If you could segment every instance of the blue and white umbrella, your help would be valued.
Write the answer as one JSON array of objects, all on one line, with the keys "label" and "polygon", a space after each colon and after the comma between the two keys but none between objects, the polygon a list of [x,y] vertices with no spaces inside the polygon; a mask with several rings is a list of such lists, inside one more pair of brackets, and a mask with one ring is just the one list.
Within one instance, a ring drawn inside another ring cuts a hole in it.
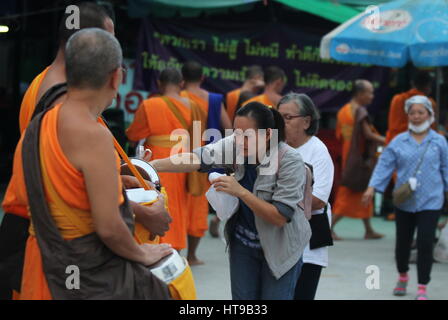
[{"label": "blue and white umbrella", "polygon": [[322,58],[332,58],[336,60],[355,63],[365,63],[389,67],[401,67],[410,62],[419,67],[431,67],[448,66],[448,0],[396,0],[377,6],[370,6],[368,10],[351,19],[323,37],[321,43],[320,52]]}]

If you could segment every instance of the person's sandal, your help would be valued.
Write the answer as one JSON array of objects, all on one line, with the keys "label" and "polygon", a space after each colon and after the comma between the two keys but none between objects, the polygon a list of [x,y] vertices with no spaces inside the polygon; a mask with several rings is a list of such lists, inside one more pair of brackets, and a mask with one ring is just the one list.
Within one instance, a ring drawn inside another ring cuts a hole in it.
[{"label": "person's sandal", "polygon": [[398,281],[396,286],[393,291],[393,295],[396,296],[404,296],[406,295],[407,281]]}]

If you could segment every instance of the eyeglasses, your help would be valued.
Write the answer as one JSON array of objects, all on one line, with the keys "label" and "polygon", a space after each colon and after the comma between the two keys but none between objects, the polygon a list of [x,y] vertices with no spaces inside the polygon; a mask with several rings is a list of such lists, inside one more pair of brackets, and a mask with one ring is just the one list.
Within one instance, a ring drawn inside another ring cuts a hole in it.
[{"label": "eyeglasses", "polygon": [[286,120],[291,120],[295,118],[303,117],[307,117],[306,116],[302,115],[291,115],[287,114],[283,115],[282,113],[282,117]]},{"label": "eyeglasses", "polygon": [[123,63],[121,66],[123,77],[123,79],[126,79],[127,73],[127,68]]}]

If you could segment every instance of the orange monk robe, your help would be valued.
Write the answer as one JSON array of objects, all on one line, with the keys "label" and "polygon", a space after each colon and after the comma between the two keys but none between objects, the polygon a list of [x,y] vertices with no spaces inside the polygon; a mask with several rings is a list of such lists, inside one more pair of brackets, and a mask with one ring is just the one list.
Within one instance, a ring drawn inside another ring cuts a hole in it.
[{"label": "orange monk robe", "polygon": [[[20,131],[21,135],[28,125],[35,109],[36,104],[38,103],[37,98],[38,94],[41,84],[47,73],[50,67],[47,67],[44,71],[39,74],[32,82],[25,93],[22,101],[19,118]],[[18,200],[16,193],[17,186],[11,179],[6,191],[3,201],[2,206],[4,212],[15,214],[19,216],[24,218],[28,218],[28,211],[25,205]],[[20,177],[20,180],[23,180],[23,177]]]},{"label": "orange monk robe", "polygon": [[[196,196],[187,193],[187,205],[189,216],[187,228],[187,233],[189,236],[198,237],[198,238],[203,237],[208,229],[208,216],[209,210],[208,201],[205,195],[210,186],[210,185],[207,179],[203,188],[204,192],[202,195]],[[190,99],[194,103],[200,107],[208,115],[208,102],[193,93],[186,91],[182,91],[181,94],[184,97]],[[202,126],[206,128],[207,124],[202,122]],[[201,138],[201,145],[205,145],[204,144]]]},{"label": "orange monk robe", "polygon": [[22,134],[30,122],[36,106],[38,102],[37,98],[40,86],[48,71],[50,67],[47,67],[44,71],[39,74],[32,82],[26,92],[23,98],[20,110],[19,119],[20,133]]},{"label": "orange monk robe", "polygon": [[272,101],[269,98],[266,94],[263,94],[256,96],[248,100],[243,103],[243,106],[251,102],[259,102],[264,104],[268,106],[272,106],[272,107],[276,108],[276,107]]},{"label": "orange monk robe", "polygon": [[[137,141],[146,138],[145,147],[151,149],[153,154],[152,159],[157,159],[166,158],[171,156],[172,148],[177,142],[170,142],[170,135],[174,130],[183,128],[182,124],[170,110],[161,96],[144,100],[137,110],[135,114],[133,122],[126,131],[127,138],[132,141]],[[170,225],[170,229],[161,240],[161,243],[170,243],[175,249],[179,250],[186,247],[187,229],[188,214],[186,189],[187,173],[162,173],[159,174],[163,186],[166,190],[168,198],[168,208],[173,221]],[[168,97],[173,104],[177,107],[189,125],[191,124],[191,110],[179,101]]]},{"label": "orange monk robe", "polygon": [[231,91],[226,94],[226,109],[231,123],[233,123],[237,105],[240,97],[241,91],[241,89],[236,89]]},{"label": "orange monk robe", "polygon": [[[414,88],[408,91],[398,94],[393,97],[391,102],[388,117],[388,129],[386,135],[386,144],[389,144],[392,139],[399,134],[408,130],[408,117],[405,111],[405,101],[413,96],[418,95],[425,95],[424,93]],[[432,104],[434,112],[437,116],[438,113],[437,106],[435,102],[432,98],[429,98]],[[435,121],[432,126],[433,130],[437,130],[437,124]]]},{"label": "orange monk robe", "polygon": [[[341,185],[338,188],[334,205],[332,210],[334,214],[354,218],[361,218],[363,219],[372,217],[373,212],[373,204],[371,204],[367,207],[364,206],[361,201],[364,192],[355,192],[348,188]],[[350,149],[352,133],[354,128],[355,123],[351,108],[351,104],[349,103],[340,109],[337,115],[336,136],[342,143],[342,170],[344,170],[345,165]]]},{"label": "orange monk robe", "polygon": [[[90,212],[90,205],[83,174],[75,168],[64,154],[59,143],[57,133],[57,120],[61,104],[47,113],[43,120],[40,135],[40,148],[47,175],[60,199],[76,213],[86,227],[84,230],[80,230],[64,212],[55,206],[54,197],[49,195],[48,186],[45,185],[46,196],[49,203],[51,214],[63,238],[67,240],[77,238],[85,235],[94,232],[93,219]],[[25,300],[47,300],[52,298],[49,290],[44,271],[39,246],[31,223],[29,236],[26,247],[20,299]],[[23,134],[16,150],[14,158],[12,179],[17,184],[17,197],[23,203],[28,204],[28,200],[23,176],[22,161],[22,141],[24,136]],[[123,201],[121,179],[118,180],[119,206]],[[117,154],[116,161],[118,171],[120,166],[120,160]]]}]

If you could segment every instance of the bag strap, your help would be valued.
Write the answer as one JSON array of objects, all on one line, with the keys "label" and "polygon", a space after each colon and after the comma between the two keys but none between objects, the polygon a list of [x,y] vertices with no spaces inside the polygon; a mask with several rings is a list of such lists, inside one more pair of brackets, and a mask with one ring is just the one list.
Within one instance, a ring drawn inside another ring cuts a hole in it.
[{"label": "bag strap", "polygon": [[[113,136],[113,140],[115,148],[119,154],[120,156],[126,163],[133,174],[138,180],[142,187],[146,190],[153,190],[146,182],[140,173],[135,166],[131,161],[117,140]],[[101,116],[98,121],[101,123],[108,128],[109,128],[107,124]]]},{"label": "bag strap", "polygon": [[39,101],[35,107],[33,114],[31,119],[33,119],[36,115],[52,106],[56,100],[67,93],[67,83],[60,83],[55,85],[46,91]]},{"label": "bag strap", "polygon": [[167,96],[161,96],[162,99],[167,105],[170,110],[180,122],[184,129],[188,130],[189,126],[187,123],[187,122],[183,116],[182,115],[180,111]]},{"label": "bag strap", "polygon": [[424,157],[425,154],[428,149],[431,142],[431,139],[427,144],[424,151],[423,152],[423,153],[415,170],[413,176],[415,176],[419,169],[423,161]]}]

